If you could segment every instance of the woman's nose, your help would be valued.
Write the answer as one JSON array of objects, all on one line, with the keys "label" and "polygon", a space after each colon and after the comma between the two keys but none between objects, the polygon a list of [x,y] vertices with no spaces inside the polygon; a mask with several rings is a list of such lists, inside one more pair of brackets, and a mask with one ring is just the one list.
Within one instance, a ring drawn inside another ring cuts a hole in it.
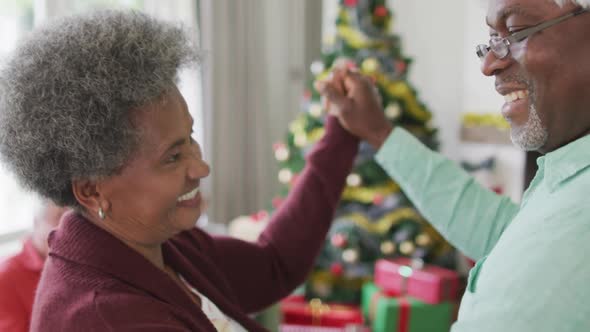
[{"label": "woman's nose", "polygon": [[188,169],[188,177],[192,179],[198,179],[203,178],[208,176],[210,172],[210,167],[207,162],[203,160],[199,155],[199,157],[195,156],[195,158],[191,160],[190,165]]}]

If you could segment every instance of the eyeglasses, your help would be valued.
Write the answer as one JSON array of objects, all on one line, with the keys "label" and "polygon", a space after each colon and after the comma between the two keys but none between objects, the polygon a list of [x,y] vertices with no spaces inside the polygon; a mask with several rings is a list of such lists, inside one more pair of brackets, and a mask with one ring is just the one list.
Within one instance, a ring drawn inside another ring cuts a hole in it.
[{"label": "eyeglasses", "polygon": [[481,44],[476,46],[476,54],[482,61],[491,50],[498,59],[503,59],[510,54],[510,46],[523,40],[534,34],[573,17],[577,16],[588,11],[588,9],[583,8],[579,8],[571,12],[564,15],[538,24],[511,34],[504,38],[497,37],[495,38],[490,38],[489,45]]}]

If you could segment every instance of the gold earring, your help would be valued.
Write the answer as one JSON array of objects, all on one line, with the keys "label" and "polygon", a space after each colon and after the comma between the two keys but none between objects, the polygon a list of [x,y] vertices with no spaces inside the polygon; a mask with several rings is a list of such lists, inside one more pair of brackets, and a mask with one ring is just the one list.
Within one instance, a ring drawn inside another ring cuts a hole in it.
[{"label": "gold earring", "polygon": [[100,208],[99,206],[98,215],[101,220],[104,220],[105,218],[105,214],[101,206]]}]

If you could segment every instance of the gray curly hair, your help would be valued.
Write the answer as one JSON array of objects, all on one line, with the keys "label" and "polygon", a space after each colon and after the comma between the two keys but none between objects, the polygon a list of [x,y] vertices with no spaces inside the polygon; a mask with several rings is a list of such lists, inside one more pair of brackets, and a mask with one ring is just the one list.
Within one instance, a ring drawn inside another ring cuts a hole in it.
[{"label": "gray curly hair", "polygon": [[76,179],[99,179],[117,174],[137,148],[139,132],[132,124],[131,111],[157,100],[176,83],[179,67],[198,62],[199,56],[180,27],[160,22],[144,14],[133,11],[99,11],[87,15],[68,17],[32,32],[17,48],[0,72],[0,156],[25,188],[36,192],[62,206],[80,207],[72,193],[72,181]]}]

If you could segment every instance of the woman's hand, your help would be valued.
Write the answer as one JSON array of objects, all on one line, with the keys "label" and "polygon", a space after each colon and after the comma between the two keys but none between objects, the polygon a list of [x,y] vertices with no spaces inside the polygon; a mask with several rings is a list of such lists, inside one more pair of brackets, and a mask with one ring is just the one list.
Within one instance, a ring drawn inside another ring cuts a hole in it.
[{"label": "woman's hand", "polygon": [[385,116],[381,106],[381,98],[376,88],[370,79],[355,71],[344,69],[335,69],[331,79],[323,81],[316,82],[316,88],[322,95],[328,99],[329,105],[328,111],[338,118],[343,127],[355,135],[366,141],[378,150],[394,128]]}]

